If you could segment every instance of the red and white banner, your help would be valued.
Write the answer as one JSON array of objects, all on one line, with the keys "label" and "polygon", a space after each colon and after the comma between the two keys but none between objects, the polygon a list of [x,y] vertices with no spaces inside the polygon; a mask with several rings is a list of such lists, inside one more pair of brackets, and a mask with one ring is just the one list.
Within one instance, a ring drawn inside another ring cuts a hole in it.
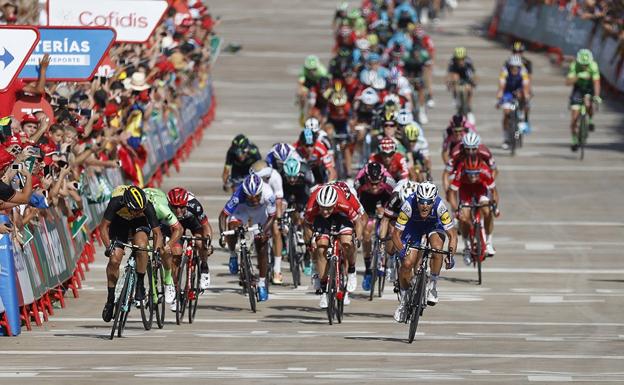
[{"label": "red and white banner", "polygon": [[48,25],[53,26],[109,27],[114,29],[117,35],[116,42],[126,42],[141,43],[147,41],[168,8],[167,0],[99,0],[95,1],[73,0],[48,0]]}]

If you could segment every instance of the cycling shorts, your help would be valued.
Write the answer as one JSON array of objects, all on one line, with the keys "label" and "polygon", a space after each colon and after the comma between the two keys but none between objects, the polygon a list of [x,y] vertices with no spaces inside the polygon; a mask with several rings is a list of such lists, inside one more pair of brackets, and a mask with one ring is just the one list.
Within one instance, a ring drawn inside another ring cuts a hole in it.
[{"label": "cycling shorts", "polygon": [[476,198],[479,203],[489,202],[489,192],[486,186],[479,184],[473,184],[471,185],[462,185],[459,190],[459,196],[460,204],[471,204],[473,197],[477,197]]},{"label": "cycling shorts", "polygon": [[326,218],[325,218],[320,215],[316,216],[312,227],[314,232],[319,234],[317,238],[329,238],[330,233],[333,225],[338,232],[342,235],[349,235],[353,233],[354,224],[347,218],[340,214],[333,214]]},{"label": "cycling shorts", "polygon": [[146,217],[141,217],[130,220],[126,220],[116,215],[109,227],[109,239],[112,241],[116,240],[117,241],[128,243],[130,237],[134,237],[135,234],[139,232],[143,232],[148,235],[152,232]]},{"label": "cycling shorts", "polygon": [[348,120],[335,120],[331,118],[328,118],[328,123],[330,123],[333,125],[335,133],[341,135],[348,135]]},{"label": "cycling shorts", "polygon": [[594,96],[594,91],[593,86],[591,87],[584,88],[576,86],[573,89],[569,99],[569,104],[571,107],[574,106],[581,106],[583,103],[584,95],[589,94],[589,95]]}]

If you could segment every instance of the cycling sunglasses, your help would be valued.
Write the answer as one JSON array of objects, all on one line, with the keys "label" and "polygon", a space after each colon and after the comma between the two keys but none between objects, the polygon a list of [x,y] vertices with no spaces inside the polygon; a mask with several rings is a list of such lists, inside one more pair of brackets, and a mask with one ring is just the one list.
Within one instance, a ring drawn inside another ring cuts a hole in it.
[{"label": "cycling sunglasses", "polygon": [[434,199],[417,199],[417,203],[420,205],[423,205],[428,206],[433,204],[434,203]]}]

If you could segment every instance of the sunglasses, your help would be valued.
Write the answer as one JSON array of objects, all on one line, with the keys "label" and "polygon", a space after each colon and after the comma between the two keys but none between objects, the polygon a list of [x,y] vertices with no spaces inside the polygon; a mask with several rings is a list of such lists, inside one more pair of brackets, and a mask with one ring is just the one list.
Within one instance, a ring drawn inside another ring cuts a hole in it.
[{"label": "sunglasses", "polygon": [[174,209],[185,209],[186,207],[187,206],[178,205],[180,206],[172,205],[170,206]]},{"label": "sunglasses", "polygon": [[428,206],[433,204],[434,202],[434,200],[432,199],[418,199],[417,202],[420,205]]},{"label": "sunglasses", "polygon": [[480,170],[465,170],[465,173],[469,176],[478,176],[480,174]]}]

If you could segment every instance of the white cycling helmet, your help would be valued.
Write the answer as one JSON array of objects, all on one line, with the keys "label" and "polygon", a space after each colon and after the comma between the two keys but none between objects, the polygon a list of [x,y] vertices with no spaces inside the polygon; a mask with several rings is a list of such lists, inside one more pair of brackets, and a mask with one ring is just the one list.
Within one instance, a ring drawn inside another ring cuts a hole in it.
[{"label": "white cycling helmet", "polygon": [[314,132],[318,132],[320,129],[320,124],[317,118],[311,117],[312,118],[308,118],[305,122],[305,128],[308,129],[312,130]]},{"label": "white cycling helmet", "polygon": [[357,39],[355,43],[357,48],[361,50],[369,50],[370,48],[370,42],[365,38],[360,38],[362,39]]},{"label": "white cycling helmet", "polygon": [[464,146],[464,148],[475,148],[479,147],[481,140],[480,136],[474,132],[469,132],[462,138],[462,142]]},{"label": "white cycling helmet", "polygon": [[416,190],[416,195],[417,199],[428,200],[434,200],[438,194],[438,190],[436,186],[432,183],[427,181],[419,184]]},{"label": "white cycling helmet", "polygon": [[360,96],[360,100],[366,105],[374,105],[378,103],[379,101],[379,97],[376,91],[369,87],[364,90]]},{"label": "white cycling helmet", "polygon": [[510,66],[514,66],[521,67],[523,64],[521,57],[518,55],[513,55],[509,58],[509,62],[508,62]]},{"label": "white cycling helmet", "polygon": [[404,201],[410,196],[417,191],[418,183],[408,180],[401,186],[401,187],[399,191],[399,195],[402,201]]},{"label": "white cycling helmet", "polygon": [[243,190],[246,195],[251,197],[252,196],[257,196],[262,193],[264,182],[263,184],[262,178],[254,173],[247,176],[242,185]]},{"label": "white cycling helmet", "polygon": [[322,187],[317,195],[316,200],[319,206],[324,207],[331,207],[335,205],[337,201],[338,197],[337,191],[336,191],[335,187],[330,185],[325,185],[327,186]]},{"label": "white cycling helmet", "polygon": [[408,124],[413,122],[413,114],[409,111],[406,109],[401,109],[398,113],[396,120],[399,125],[404,126],[408,125]]},{"label": "white cycling helmet", "polygon": [[371,83],[372,87],[377,90],[382,90],[386,88],[386,80],[381,77],[376,76],[372,82]]}]

